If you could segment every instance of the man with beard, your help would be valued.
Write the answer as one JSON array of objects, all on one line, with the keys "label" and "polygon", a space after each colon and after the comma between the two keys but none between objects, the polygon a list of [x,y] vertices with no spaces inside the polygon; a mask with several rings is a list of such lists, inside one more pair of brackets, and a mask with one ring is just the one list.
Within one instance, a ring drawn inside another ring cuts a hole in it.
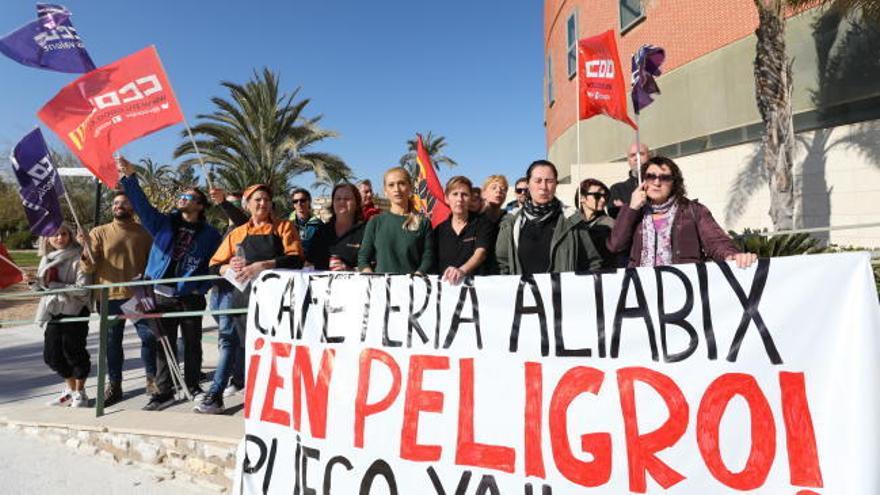
[{"label": "man with beard", "polygon": [[[177,196],[176,208],[167,213],[159,212],[150,202],[139,185],[134,166],[124,158],[120,158],[118,164],[122,184],[145,228],[152,234],[153,238],[145,274],[147,278],[154,280],[187,278],[208,275],[208,262],[222,240],[219,232],[206,222],[205,211],[208,204],[207,196],[198,188],[190,187]],[[179,326],[184,341],[185,385],[194,399],[203,393],[199,385],[202,360],[202,316],[193,316],[159,319],[158,325],[162,335],[167,338],[175,355]],[[154,285],[157,313],[203,311],[206,305],[205,295],[212,285],[211,281],[182,280]],[[144,410],[152,411],[164,409],[174,401],[173,382],[168,360],[177,358],[160,352],[157,356],[157,392],[152,394]]]},{"label": "man with beard", "polygon": [[[82,231],[76,237],[85,248],[81,265],[83,272],[93,274],[93,284],[104,284],[128,282],[144,274],[152,238],[145,228],[134,220],[132,206],[124,192],[117,192],[111,201],[113,220],[109,223],[95,227],[87,237]],[[108,330],[107,352],[108,384],[104,394],[106,407],[119,402],[124,394],[121,385],[124,356],[122,344],[125,319],[110,322]],[[147,391],[155,390],[156,360],[156,340],[145,320],[137,320],[135,326],[142,342],[141,355],[145,367]],[[127,287],[114,287],[109,289],[108,300],[108,315],[122,314],[121,306],[133,295]]]}]

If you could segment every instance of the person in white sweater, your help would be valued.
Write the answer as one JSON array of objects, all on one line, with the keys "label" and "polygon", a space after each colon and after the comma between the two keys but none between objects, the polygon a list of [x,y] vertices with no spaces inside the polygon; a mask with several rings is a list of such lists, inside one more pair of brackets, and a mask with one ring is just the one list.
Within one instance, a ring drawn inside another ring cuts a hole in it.
[{"label": "person in white sweater", "polygon": [[[40,300],[36,315],[36,323],[44,328],[44,362],[64,379],[65,385],[62,394],[48,404],[55,406],[88,407],[88,400],[84,386],[91,367],[90,356],[86,348],[86,340],[88,332],[88,321],[59,323],[61,318],[76,317],[85,317],[89,315],[89,295],[87,289],[44,295]],[[81,246],[75,241],[73,230],[63,223],[54,235],[40,238],[39,251],[41,258],[34,283],[38,290],[68,289],[88,285],[90,276],[80,269]]]}]

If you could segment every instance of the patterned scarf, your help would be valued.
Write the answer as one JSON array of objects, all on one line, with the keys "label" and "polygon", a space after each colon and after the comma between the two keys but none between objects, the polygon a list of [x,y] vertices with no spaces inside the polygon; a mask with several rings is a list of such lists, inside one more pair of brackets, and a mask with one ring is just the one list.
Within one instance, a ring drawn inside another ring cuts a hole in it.
[{"label": "patterned scarf", "polygon": [[[640,266],[645,267],[665,266],[672,264],[672,227],[678,207],[675,196],[663,203],[658,205],[650,204],[644,211],[642,223],[642,241]],[[665,214],[665,222],[659,231],[655,229],[653,214]]]},{"label": "patterned scarf", "polygon": [[523,206],[523,216],[526,220],[524,221],[541,223],[551,218],[556,214],[562,210],[562,203],[555,197],[548,203],[540,205],[534,203],[532,199],[529,196]]}]

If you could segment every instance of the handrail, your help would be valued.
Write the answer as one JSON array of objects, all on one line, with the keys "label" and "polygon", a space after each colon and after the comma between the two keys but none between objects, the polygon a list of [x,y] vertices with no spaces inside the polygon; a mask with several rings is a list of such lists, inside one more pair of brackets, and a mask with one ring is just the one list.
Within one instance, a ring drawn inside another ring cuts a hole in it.
[{"label": "handrail", "polygon": [[25,293],[8,293],[0,292],[0,300],[21,299],[31,297],[42,297],[48,295],[61,293],[76,292],[86,290],[98,290],[108,288],[153,285],[186,281],[206,281],[222,279],[225,277],[217,275],[201,275],[203,276],[182,277],[152,280],[140,280],[125,282],[102,284],[93,284],[66,288],[41,291],[29,291]]}]

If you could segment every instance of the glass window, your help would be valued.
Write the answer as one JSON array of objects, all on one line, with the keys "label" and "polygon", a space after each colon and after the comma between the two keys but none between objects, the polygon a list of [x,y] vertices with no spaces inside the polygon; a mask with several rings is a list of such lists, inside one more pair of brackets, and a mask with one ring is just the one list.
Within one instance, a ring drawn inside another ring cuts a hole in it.
[{"label": "glass window", "polygon": [[547,95],[547,105],[550,106],[554,103],[555,99],[554,90],[553,76],[552,65],[552,59],[549,55],[547,58],[547,70],[546,75],[547,85],[546,89]]},{"label": "glass window", "polygon": [[644,17],[642,9],[642,0],[620,0],[619,4],[620,8],[620,23],[621,31],[623,31],[635,24],[636,22]]},{"label": "glass window", "polygon": [[567,43],[567,73],[569,78],[575,76],[577,69],[577,47],[578,35],[576,11],[571,14],[566,23]]}]

